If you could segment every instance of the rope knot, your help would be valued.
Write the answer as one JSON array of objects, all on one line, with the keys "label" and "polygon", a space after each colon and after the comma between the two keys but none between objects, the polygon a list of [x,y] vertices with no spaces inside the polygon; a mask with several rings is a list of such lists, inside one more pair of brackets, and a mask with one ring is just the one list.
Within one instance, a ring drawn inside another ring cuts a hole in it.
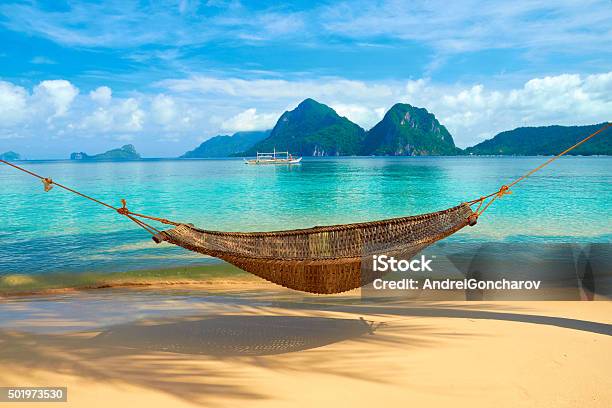
[{"label": "rope knot", "polygon": [[53,187],[53,180],[50,178],[43,178],[42,180],[44,187],[44,191],[46,192],[50,191]]},{"label": "rope knot", "polygon": [[507,185],[503,185],[498,192],[497,195],[498,198],[502,198],[504,195],[508,195],[512,193]]},{"label": "rope knot", "polygon": [[128,211],[126,200],[125,199],[121,199],[122,206],[123,207],[117,208],[117,212],[122,215],[126,215],[126,217],[129,213],[129,209]]}]

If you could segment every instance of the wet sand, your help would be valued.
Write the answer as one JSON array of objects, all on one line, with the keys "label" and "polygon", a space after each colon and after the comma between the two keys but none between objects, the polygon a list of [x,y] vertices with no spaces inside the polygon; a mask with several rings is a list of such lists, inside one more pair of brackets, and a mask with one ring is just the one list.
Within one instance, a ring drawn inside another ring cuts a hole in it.
[{"label": "wet sand", "polygon": [[0,299],[0,385],[23,386],[68,386],[68,406],[266,406],[371,406],[375,404],[427,406],[514,407],[607,407],[612,405],[612,302],[409,302],[396,299],[383,302],[364,302],[357,291],[341,296],[310,296],[263,283],[183,285],[102,289]]}]

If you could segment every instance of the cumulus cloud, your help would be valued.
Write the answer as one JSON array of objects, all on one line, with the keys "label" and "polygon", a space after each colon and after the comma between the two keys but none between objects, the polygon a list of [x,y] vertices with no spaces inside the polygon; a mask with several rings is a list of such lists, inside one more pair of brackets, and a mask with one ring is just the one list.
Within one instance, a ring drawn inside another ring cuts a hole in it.
[{"label": "cumulus cloud", "polygon": [[112,89],[107,86],[100,86],[94,90],[89,93],[90,98],[95,102],[103,105],[107,105],[111,101],[112,97]]},{"label": "cumulus cloud", "polygon": [[66,80],[47,80],[39,83],[31,93],[23,87],[4,81],[0,81],[0,127],[15,137],[24,137],[24,133],[40,127],[53,127],[51,122],[67,115],[79,91],[76,87]]},{"label": "cumulus cloud", "polygon": [[172,123],[176,119],[177,115],[177,107],[173,97],[162,94],[156,96],[153,100],[151,107],[156,121],[161,124],[167,124]]},{"label": "cumulus cloud", "polygon": [[19,123],[23,120],[26,114],[26,109],[28,94],[26,90],[22,87],[14,85],[10,82],[0,81],[0,126],[5,127]]},{"label": "cumulus cloud", "polygon": [[368,107],[356,104],[332,104],[331,107],[341,116],[347,117],[352,121],[359,124],[367,129],[373,126],[382,119],[386,110],[383,108],[368,108]]},{"label": "cumulus cloud", "polygon": [[[201,114],[192,106],[193,102],[182,100],[166,94],[158,94],[153,97],[150,104],[151,118],[154,123],[161,126],[166,131],[193,131],[198,125],[198,121],[201,126]],[[176,141],[177,136],[171,136],[165,134],[161,137],[165,140],[169,140]]]},{"label": "cumulus cloud", "polygon": [[279,115],[275,114],[258,114],[256,108],[250,108],[226,120],[220,125],[223,130],[234,132],[241,131],[262,130],[272,128],[277,120]]},{"label": "cumulus cloud", "polygon": [[96,133],[115,132],[137,132],[143,130],[145,116],[145,112],[141,107],[139,101],[133,98],[128,98],[108,107],[98,107],[85,117],[77,128]]},{"label": "cumulus cloud", "polygon": [[33,98],[40,108],[46,111],[49,108],[53,110],[51,118],[63,116],[67,112],[76,96],[78,95],[79,91],[73,84],[66,80],[45,80],[34,88]]}]

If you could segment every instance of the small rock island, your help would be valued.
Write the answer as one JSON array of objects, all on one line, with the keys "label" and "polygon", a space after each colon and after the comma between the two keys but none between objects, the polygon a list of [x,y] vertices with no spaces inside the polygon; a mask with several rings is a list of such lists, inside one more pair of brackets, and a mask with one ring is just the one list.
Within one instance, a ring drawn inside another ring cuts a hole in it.
[{"label": "small rock island", "polygon": [[8,161],[12,161],[21,160],[21,158],[20,154],[13,151],[8,151],[0,154],[0,159],[3,160]]},{"label": "small rock island", "polygon": [[98,154],[94,155],[89,155],[83,152],[75,152],[70,155],[70,160],[91,161],[117,161],[138,160],[142,159],[140,155],[136,150],[134,146],[130,144],[126,144],[120,148],[110,150],[103,153]]}]

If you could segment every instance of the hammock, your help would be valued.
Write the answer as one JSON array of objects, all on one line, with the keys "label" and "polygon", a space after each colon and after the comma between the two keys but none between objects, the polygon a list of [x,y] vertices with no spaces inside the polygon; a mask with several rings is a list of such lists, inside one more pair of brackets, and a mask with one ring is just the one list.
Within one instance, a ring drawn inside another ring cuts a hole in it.
[{"label": "hammock", "polygon": [[184,224],[154,235],[156,242],[166,241],[184,248],[224,260],[246,271],[272,282],[289,288],[312,293],[326,294],[343,292],[366,285],[378,277],[364,267],[373,254],[382,254],[400,256],[409,259],[427,246],[454,233],[468,224],[473,212],[467,203],[453,208],[429,214],[364,223],[331,226],[285,231],[247,233],[207,231]]},{"label": "hammock", "polygon": [[[126,201],[122,200],[122,207],[115,207],[4,160],[0,161],[42,180],[46,192],[56,185],[61,188],[114,210],[128,218],[152,234],[154,242],[160,243],[164,241],[203,254],[221,259],[255,275],[277,284],[300,291],[322,294],[340,293],[366,285],[380,276],[366,266],[374,254],[382,254],[410,258],[426,247],[452,234],[469,225],[475,225],[480,215],[497,199],[509,193],[511,187],[593,137],[612,125],[608,123],[602,128],[511,183],[503,186],[496,192],[445,210],[421,215],[378,221],[283,231],[242,233],[238,232],[222,232],[199,229],[192,225],[132,212],[127,208]],[[152,220],[175,227],[161,231],[142,219]]]}]

